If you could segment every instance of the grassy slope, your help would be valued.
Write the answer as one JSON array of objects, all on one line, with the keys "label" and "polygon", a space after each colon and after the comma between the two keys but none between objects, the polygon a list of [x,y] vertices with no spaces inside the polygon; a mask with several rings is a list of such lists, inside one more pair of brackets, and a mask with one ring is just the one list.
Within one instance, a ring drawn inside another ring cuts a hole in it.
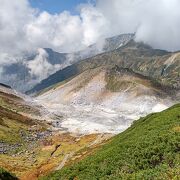
[{"label": "grassy slope", "polygon": [[17,113],[10,110],[6,109],[1,106],[0,107],[0,139],[1,141],[11,143],[16,142],[21,142],[21,139],[18,132],[21,130],[27,130],[29,126],[35,125],[35,122],[34,122],[30,119]]},{"label": "grassy slope", "polygon": [[25,105],[24,101],[20,98],[16,96],[11,94],[7,94],[2,92],[0,92],[0,141],[11,143],[18,143],[22,142],[22,140],[19,134],[19,131],[22,130],[26,131],[28,128],[32,126],[37,124],[37,122],[36,121],[29,118],[20,114],[19,112],[24,112],[31,113],[29,112],[37,113],[36,110],[33,109],[29,106]]},{"label": "grassy slope", "polygon": [[17,113],[21,113],[21,112],[30,114],[39,115],[40,115],[39,110],[34,107],[29,106],[21,97],[16,96],[12,94],[10,94],[3,92],[0,91],[0,106],[4,107],[6,109],[13,111]]},{"label": "grassy slope", "polygon": [[[47,132],[48,125],[45,122],[30,118],[25,115],[35,114],[38,113],[38,109],[30,106],[22,99],[14,95],[0,92],[0,179],[4,180],[6,177],[10,179],[9,173],[6,173],[1,167],[15,174],[18,178],[26,180],[29,179],[36,179],[40,176],[45,175],[50,172],[51,172],[61,164],[63,160],[68,154],[72,154],[84,149],[88,146],[92,144],[97,139],[98,135],[95,134],[78,137],[74,137],[67,133],[57,132],[52,134]],[[67,161],[69,161],[71,157],[69,155]],[[46,135],[42,135],[44,132]]]},{"label": "grassy slope", "polygon": [[0,169],[0,179],[3,180],[16,180],[19,178],[17,178],[12,174],[1,168]]},{"label": "grassy slope", "polygon": [[65,168],[61,171],[57,171],[44,178],[49,180],[60,179],[80,179],[84,180],[93,179],[158,179],[178,179],[178,172],[180,172],[180,143],[180,104],[179,104],[163,112],[149,115],[136,121],[129,129],[113,138],[110,142],[105,145],[95,153],[93,155],[86,158],[78,163]]}]

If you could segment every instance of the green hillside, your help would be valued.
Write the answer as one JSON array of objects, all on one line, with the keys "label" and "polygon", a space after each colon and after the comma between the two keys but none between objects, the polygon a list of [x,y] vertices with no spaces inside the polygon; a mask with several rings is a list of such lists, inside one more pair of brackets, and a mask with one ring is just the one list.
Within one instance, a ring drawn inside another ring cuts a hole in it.
[{"label": "green hillside", "polygon": [[35,114],[39,115],[38,109],[34,108],[30,106],[21,98],[12,94],[5,93],[0,91],[0,143],[7,143],[12,144],[17,143],[21,143],[23,142],[23,138],[21,133],[19,132],[27,132],[29,128],[35,125],[38,125],[42,127],[41,129],[46,129],[45,122],[44,124],[40,122],[25,115],[24,115],[20,113],[29,114]]},{"label": "green hillside", "polygon": [[0,169],[0,180],[18,180],[18,178],[17,178],[12,174],[1,168]]},{"label": "green hillside", "polygon": [[146,117],[134,122],[132,126],[124,132],[120,134],[113,138],[110,142],[103,146],[97,151],[92,155],[77,163],[65,168],[60,171],[57,171],[42,179],[46,180],[75,179],[81,180],[106,179],[113,179],[111,180],[120,179],[178,179],[180,174],[180,152],[180,103],[167,110],[161,113],[151,114]]}]

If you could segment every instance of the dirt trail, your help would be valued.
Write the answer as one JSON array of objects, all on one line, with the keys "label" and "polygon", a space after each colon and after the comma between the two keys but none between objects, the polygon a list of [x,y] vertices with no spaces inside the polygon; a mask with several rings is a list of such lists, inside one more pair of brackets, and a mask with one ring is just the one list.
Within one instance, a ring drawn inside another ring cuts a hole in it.
[{"label": "dirt trail", "polygon": [[72,153],[66,154],[64,158],[60,164],[56,169],[57,170],[59,170],[63,168],[68,160],[73,156],[75,152],[70,152]]},{"label": "dirt trail", "polygon": [[94,141],[87,146],[89,147],[100,144],[104,141],[106,141],[106,140],[111,138],[111,137],[115,135],[112,134],[99,134],[95,140],[96,141]]}]

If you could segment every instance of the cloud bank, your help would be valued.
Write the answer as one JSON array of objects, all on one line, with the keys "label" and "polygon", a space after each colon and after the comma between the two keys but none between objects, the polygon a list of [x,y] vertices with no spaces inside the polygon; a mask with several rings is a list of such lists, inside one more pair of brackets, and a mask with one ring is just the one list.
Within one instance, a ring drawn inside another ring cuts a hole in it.
[{"label": "cloud bank", "polygon": [[96,42],[100,39],[111,36],[123,33],[132,33],[136,32],[136,38],[137,40],[146,42],[156,48],[171,50],[180,50],[180,45],[179,41],[180,35],[179,31],[180,27],[180,0],[158,0],[158,4],[156,0],[110,0],[97,0],[95,5],[89,4],[84,4],[79,7],[79,15],[73,15],[69,12],[65,11],[59,14],[50,14],[44,11],[43,12],[32,8],[27,0],[0,0],[1,7],[0,10],[0,52],[1,54],[11,53],[16,54],[36,49],[42,47],[48,47],[61,52],[68,52],[80,50],[89,45]]},{"label": "cloud bank", "polygon": [[[0,71],[2,71],[2,66],[23,60],[27,53],[36,52],[38,48],[43,48],[47,47],[59,52],[69,52],[78,51],[86,47],[107,37],[118,35],[124,33],[136,33],[136,40],[145,42],[155,48],[163,49],[171,51],[180,50],[180,35],[179,31],[180,27],[180,0],[174,0],[147,0],[97,0],[92,4],[90,3],[79,5],[79,14],[73,16],[71,12],[65,11],[58,14],[51,14],[47,12],[32,8],[28,0],[0,0],[0,67]],[[43,68],[47,70],[47,74],[53,67],[45,61],[46,56],[40,52],[41,58],[38,56],[31,62],[26,63],[31,73],[40,76],[37,71],[37,65],[43,64],[48,66]]]},{"label": "cloud bank", "polygon": [[57,71],[61,66],[60,64],[53,65],[47,61],[48,56],[47,52],[43,49],[42,48],[38,48],[36,57],[34,59],[27,62],[26,65],[30,71],[30,73],[33,78],[33,76],[38,80],[36,81],[41,80],[47,77],[53,72]]}]

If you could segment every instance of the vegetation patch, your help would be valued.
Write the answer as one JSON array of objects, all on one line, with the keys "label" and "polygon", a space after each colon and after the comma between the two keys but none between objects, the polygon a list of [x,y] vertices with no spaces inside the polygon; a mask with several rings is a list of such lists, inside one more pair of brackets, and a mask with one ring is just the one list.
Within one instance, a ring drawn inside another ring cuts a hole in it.
[{"label": "vegetation patch", "polygon": [[17,178],[12,174],[1,168],[0,169],[0,179],[3,180],[18,180],[18,178]]},{"label": "vegetation patch", "polygon": [[180,103],[167,110],[163,112],[149,115],[134,122],[132,126],[128,129],[122,133],[113,138],[110,142],[103,146],[92,155],[84,159],[78,163],[68,166],[59,171],[57,171],[42,179],[46,180],[73,179],[85,180],[100,179],[148,179],[178,179],[180,170],[180,135],[179,131],[173,129],[174,127],[178,127],[180,123]]}]

